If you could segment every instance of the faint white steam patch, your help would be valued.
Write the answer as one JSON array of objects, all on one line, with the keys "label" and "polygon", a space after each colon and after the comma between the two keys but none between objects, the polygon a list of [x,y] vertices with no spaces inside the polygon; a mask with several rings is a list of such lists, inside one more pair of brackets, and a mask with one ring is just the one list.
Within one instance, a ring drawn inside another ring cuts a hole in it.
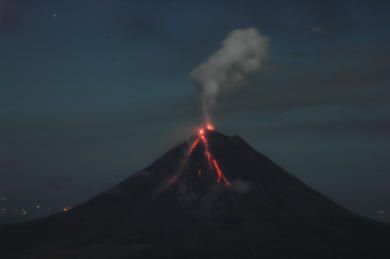
[{"label": "faint white steam patch", "polygon": [[308,27],[310,31],[314,33],[318,33],[320,34],[324,33],[324,31],[321,27],[313,25],[312,25]]},{"label": "faint white steam patch", "polygon": [[240,179],[238,179],[231,182],[231,188],[237,192],[240,193],[246,193],[250,190],[251,186],[252,185],[248,182],[244,181]]}]

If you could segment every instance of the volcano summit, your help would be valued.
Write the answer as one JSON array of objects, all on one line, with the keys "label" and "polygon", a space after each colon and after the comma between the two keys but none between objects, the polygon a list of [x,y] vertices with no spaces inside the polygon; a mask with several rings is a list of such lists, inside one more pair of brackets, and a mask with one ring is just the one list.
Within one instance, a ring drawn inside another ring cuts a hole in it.
[{"label": "volcano summit", "polygon": [[209,124],[188,141],[177,146],[150,165],[107,191],[66,212],[23,224],[3,226],[0,230],[0,258],[162,258],[361,258],[390,258],[390,228],[386,225],[356,215],[317,192],[259,153],[238,136],[226,136],[216,131]]}]

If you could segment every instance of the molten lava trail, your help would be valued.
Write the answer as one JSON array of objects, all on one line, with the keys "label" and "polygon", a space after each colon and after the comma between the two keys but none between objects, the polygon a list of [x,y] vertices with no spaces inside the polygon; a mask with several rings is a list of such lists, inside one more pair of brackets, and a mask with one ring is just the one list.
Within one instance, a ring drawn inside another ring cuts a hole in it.
[{"label": "molten lava trail", "polygon": [[200,142],[199,138],[197,138],[193,143],[190,148],[188,152],[187,151],[186,159],[188,159],[188,158],[192,153],[193,151],[196,147],[199,142]]},{"label": "molten lava trail", "polygon": [[183,169],[187,162],[190,156],[198,144],[199,144],[200,140],[199,138],[196,138],[194,142],[192,143],[185,156],[182,162],[175,175],[170,176],[167,180],[161,183],[153,192],[150,196],[145,204],[138,209],[141,209],[145,207],[145,206],[154,200],[164,191],[177,181],[183,170]]},{"label": "molten lava trail", "polygon": [[[226,185],[226,186],[230,186],[230,183],[225,176],[217,160],[213,156],[210,150],[209,146],[208,141],[205,134],[205,129],[200,129],[199,131],[199,135],[202,142],[204,146],[204,150],[210,169],[215,171],[217,175],[217,183],[222,183]],[[211,125],[207,125],[206,129],[210,131],[215,129]]]},{"label": "molten lava trail", "polygon": [[[204,154],[207,160],[209,167],[211,171],[215,171],[217,178],[217,183],[221,183],[227,186],[230,186],[230,182],[228,180],[225,176],[218,162],[214,156],[212,154],[210,150],[208,141],[206,135],[206,131],[213,131],[214,127],[210,124],[208,124],[205,128],[201,128],[199,131],[198,138],[195,139],[188,150],[180,167],[179,166],[178,175],[179,175],[183,169],[183,168],[186,164],[189,158],[200,142],[202,142],[202,143],[204,147]],[[201,174],[200,175],[199,171],[198,172],[199,177]]]},{"label": "molten lava trail", "polygon": [[191,145],[184,158],[184,159],[181,164],[178,171],[178,174],[181,174],[181,172],[183,169],[192,153],[197,146],[200,141],[200,139],[198,138],[196,139],[195,139],[193,143]]},{"label": "molten lava trail", "polygon": [[204,134],[202,130],[202,134],[201,132],[200,137],[204,146],[204,149],[205,155],[208,161],[210,169],[212,169],[213,168],[212,159],[213,161],[212,157],[209,147],[208,142],[205,135]]},{"label": "molten lava trail", "polygon": [[[193,142],[187,152],[176,174],[170,177],[165,181],[158,186],[152,193],[145,203],[138,208],[137,209],[138,211],[144,208],[153,201],[164,191],[177,181],[184,167],[187,163],[189,158],[200,142],[202,142],[204,147],[204,154],[207,159],[209,166],[211,171],[215,171],[217,178],[217,183],[220,183],[230,187],[231,184],[225,176],[217,160],[213,156],[209,148],[209,145],[205,134],[207,129],[207,131],[213,131],[214,127],[210,124],[207,124],[205,129],[200,129],[198,136]],[[197,175],[201,177],[202,173],[199,169]]]},{"label": "molten lava trail", "polygon": [[213,159],[213,164],[215,169],[217,173],[217,181],[218,183],[223,182],[225,185],[230,186],[230,182],[227,179],[223,173],[223,172],[218,163],[217,160]]}]

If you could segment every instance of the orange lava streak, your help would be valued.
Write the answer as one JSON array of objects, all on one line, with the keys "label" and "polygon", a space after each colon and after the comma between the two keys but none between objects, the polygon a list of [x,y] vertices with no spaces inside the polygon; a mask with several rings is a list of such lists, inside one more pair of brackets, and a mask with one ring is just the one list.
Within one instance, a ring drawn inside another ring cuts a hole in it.
[{"label": "orange lava streak", "polygon": [[215,130],[214,126],[210,123],[207,123],[206,128],[207,130],[211,131]]},{"label": "orange lava streak", "polygon": [[190,156],[193,151],[196,147],[200,140],[199,139],[198,137],[193,143],[190,148],[187,154],[187,157]]},{"label": "orange lava streak", "polygon": [[186,154],[183,161],[182,162],[178,170],[178,174],[180,174],[183,169],[183,168],[187,162],[187,161],[194,150],[200,141],[200,140],[198,137],[192,144]]},{"label": "orange lava streak", "polygon": [[205,148],[204,149],[205,154],[209,164],[210,169],[212,169],[212,156],[209,150],[209,148],[207,140],[205,136],[206,135],[201,134],[201,136],[200,137],[203,143]]},{"label": "orange lava streak", "polygon": [[[229,182],[225,176],[217,161],[212,155],[210,151],[207,139],[205,135],[205,131],[204,129],[200,129],[199,131],[199,135],[201,140],[204,145],[204,149],[205,155],[208,161],[210,169],[214,168],[217,174],[217,183],[222,183],[228,186],[230,186]],[[209,123],[206,127],[207,130],[214,130],[214,127],[210,124]]]},{"label": "orange lava streak", "polygon": [[222,181],[222,182],[228,186],[230,186],[230,183],[224,175],[223,172],[220,167],[218,163],[214,158],[213,160],[213,164],[218,176],[217,181],[218,183]]}]

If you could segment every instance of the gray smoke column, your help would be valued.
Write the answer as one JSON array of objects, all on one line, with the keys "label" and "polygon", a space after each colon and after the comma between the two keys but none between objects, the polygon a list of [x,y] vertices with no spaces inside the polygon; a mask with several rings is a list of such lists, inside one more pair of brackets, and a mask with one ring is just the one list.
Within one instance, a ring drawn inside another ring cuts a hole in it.
[{"label": "gray smoke column", "polygon": [[201,93],[201,97],[204,115],[206,120],[209,120],[209,112],[216,104],[217,96],[226,89],[237,88],[241,86],[246,77],[250,74],[260,70],[263,66],[264,60],[268,51],[268,38],[260,34],[256,28],[248,28],[246,29],[238,29],[231,32],[228,35],[222,42],[222,47],[216,52],[210,56],[206,62],[198,66],[191,72],[190,77],[196,84]]}]

